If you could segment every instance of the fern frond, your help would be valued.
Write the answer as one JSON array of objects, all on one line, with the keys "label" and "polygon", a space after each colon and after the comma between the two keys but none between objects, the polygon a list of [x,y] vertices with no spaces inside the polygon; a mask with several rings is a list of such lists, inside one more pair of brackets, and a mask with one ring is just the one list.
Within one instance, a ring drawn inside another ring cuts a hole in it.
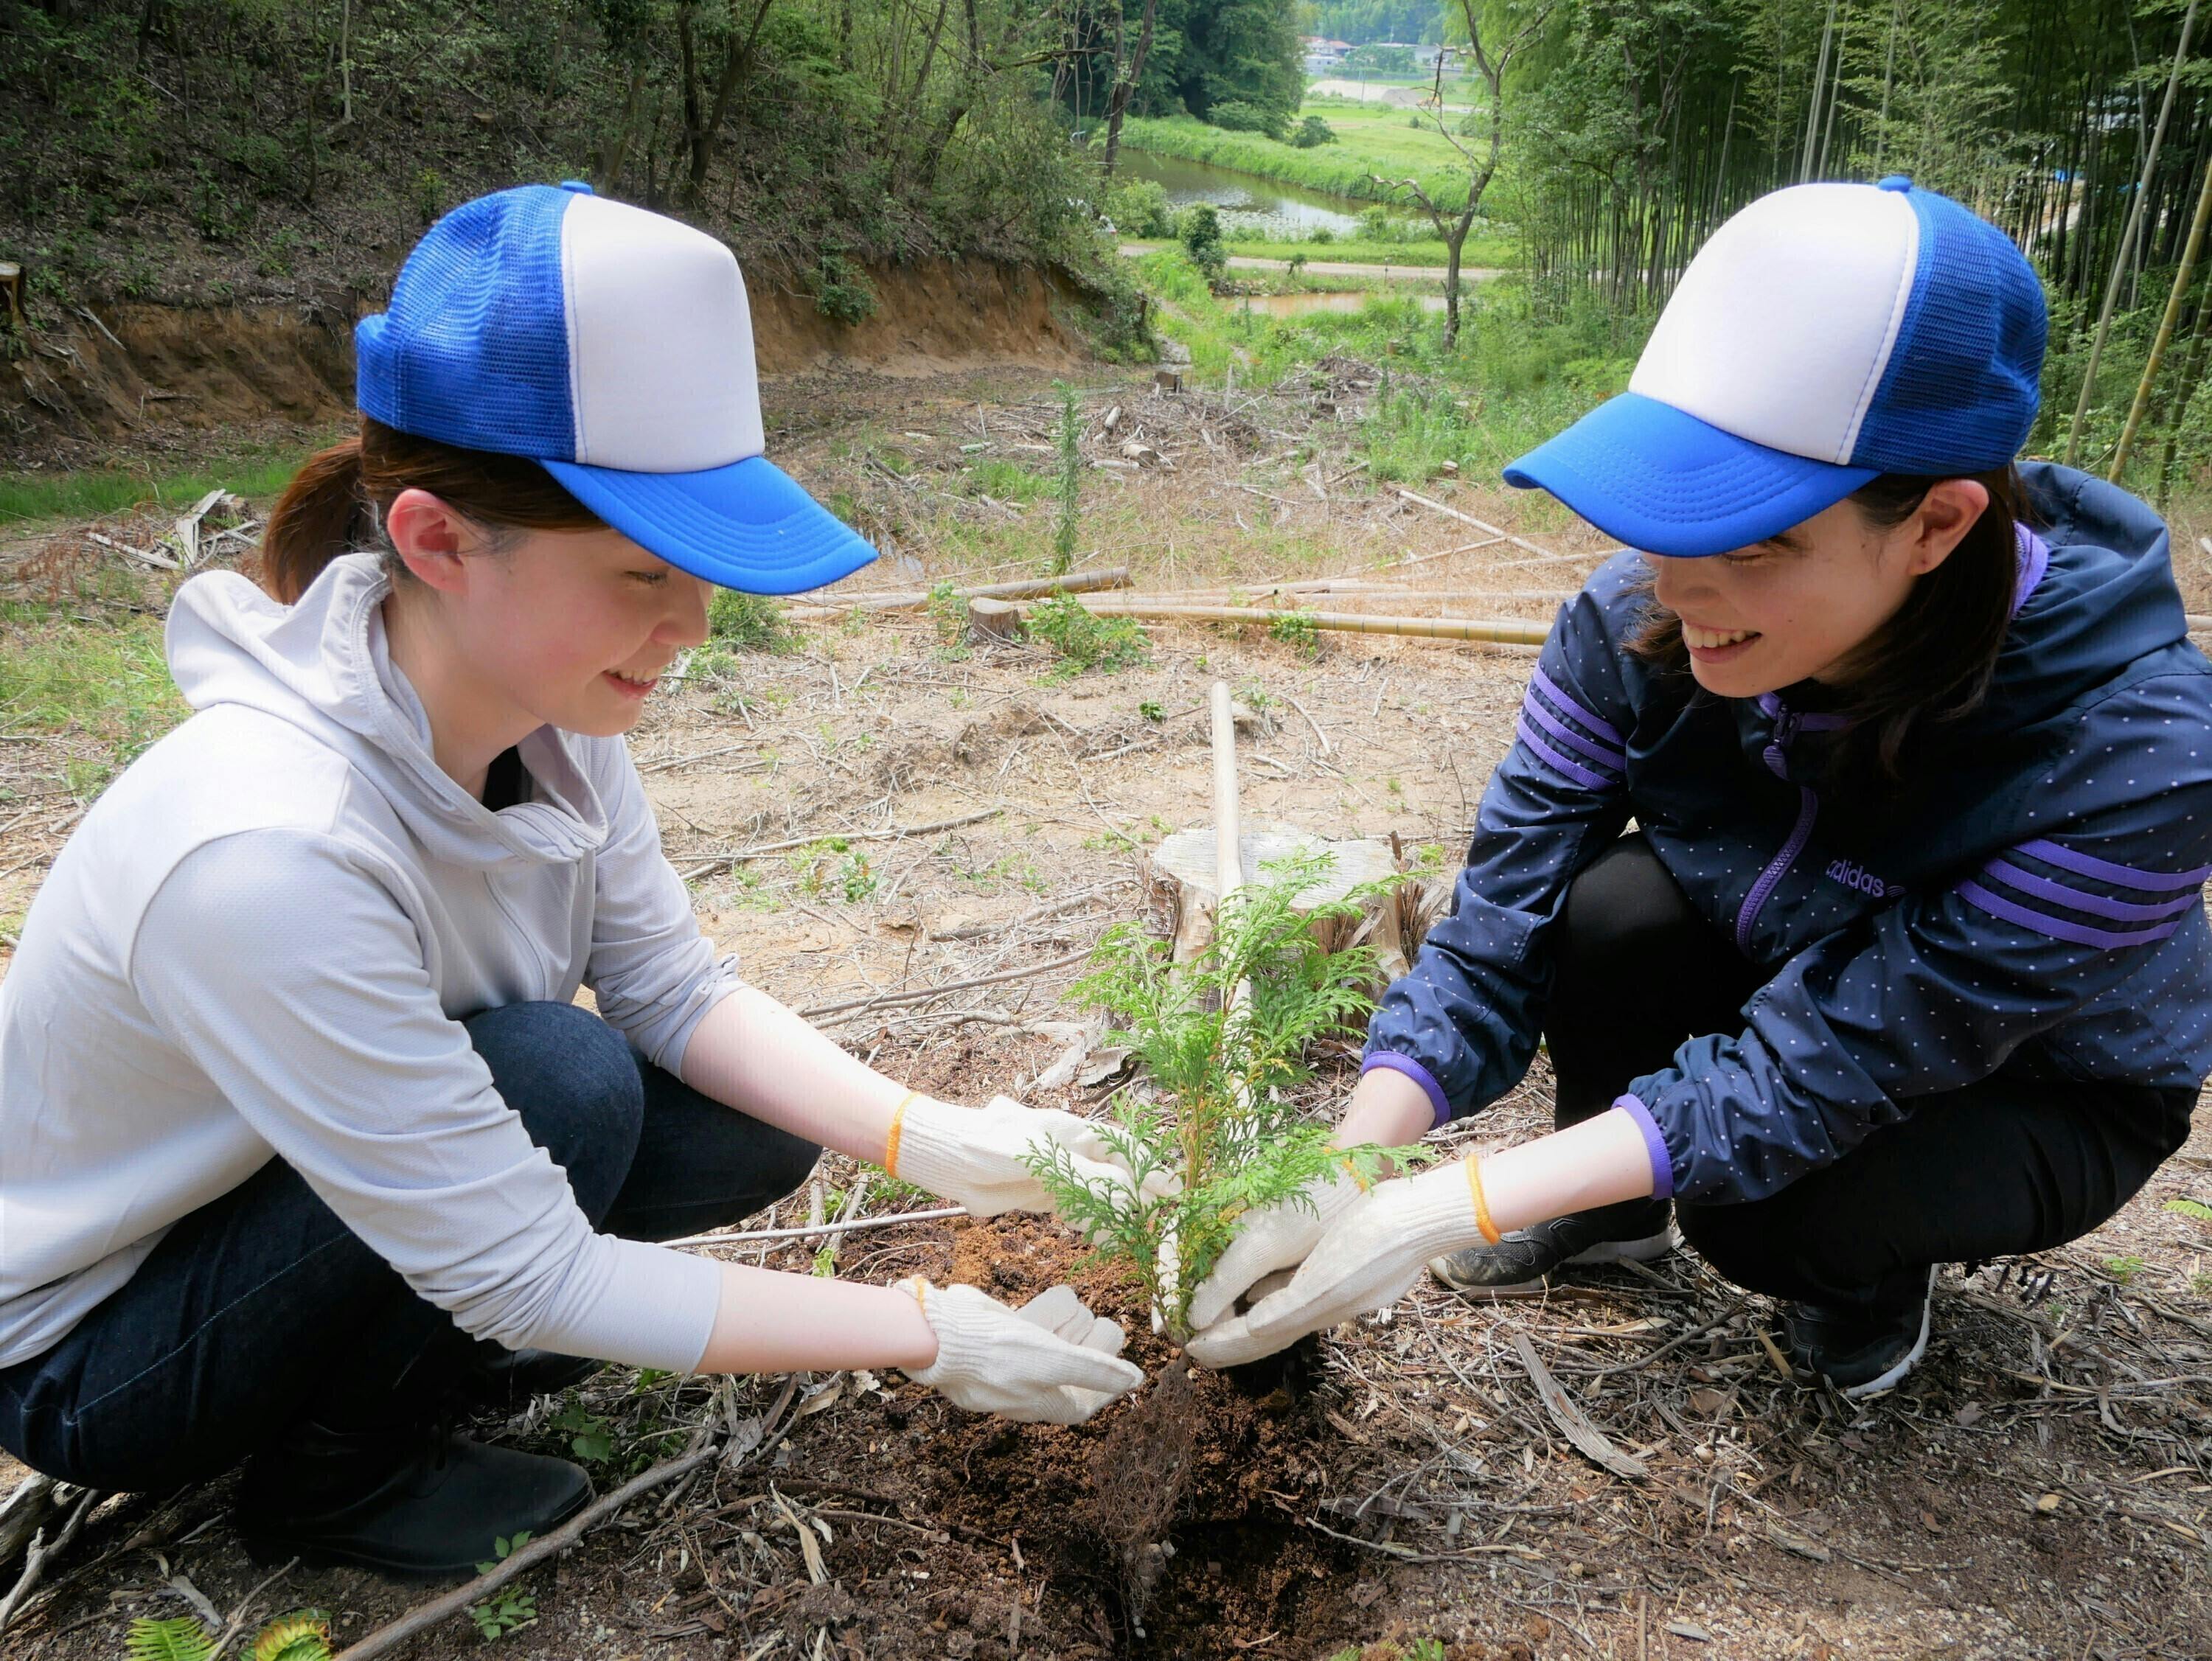
[{"label": "fern frond", "polygon": [[215,1640],[195,1616],[185,1616],[166,1619],[133,1618],[126,1639],[125,1655],[128,1661],[205,1661],[214,1650]]}]

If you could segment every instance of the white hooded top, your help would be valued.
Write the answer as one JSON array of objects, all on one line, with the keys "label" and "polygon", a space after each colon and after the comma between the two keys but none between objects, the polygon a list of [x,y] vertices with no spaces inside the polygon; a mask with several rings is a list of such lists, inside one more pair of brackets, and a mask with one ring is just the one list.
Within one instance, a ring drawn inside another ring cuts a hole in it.
[{"label": "white hooded top", "polygon": [[459,1021],[488,1008],[595,991],[600,1013],[655,1064],[675,1071],[700,1017],[740,984],[702,937],[623,742],[541,728],[520,745],[533,799],[491,813],[436,767],[422,706],[387,655],[380,604],[390,586],[371,555],[339,558],[288,609],[234,573],[198,576],[177,592],[167,628],[170,670],[197,713],[131,765],[93,806],[37,894],[0,993],[0,1367],[41,1354],[132,1275],[171,1225],[280,1157],[416,1291],[480,1338],[684,1372],[696,1367],[719,1308],[720,1272],[711,1261],[593,1232],[565,1178],[498,1093]]}]

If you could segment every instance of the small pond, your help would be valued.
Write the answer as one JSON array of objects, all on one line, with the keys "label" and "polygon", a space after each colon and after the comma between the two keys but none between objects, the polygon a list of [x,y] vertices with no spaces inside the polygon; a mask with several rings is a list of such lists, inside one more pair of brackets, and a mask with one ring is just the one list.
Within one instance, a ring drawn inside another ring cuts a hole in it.
[{"label": "small pond", "polygon": [[[1316,228],[1324,227],[1340,237],[1358,233],[1359,213],[1373,204],[1207,164],[1123,149],[1118,155],[1117,168],[1125,177],[1153,180],[1163,187],[1173,209],[1203,202],[1212,203],[1221,213],[1224,231],[1234,233],[1258,232],[1275,240],[1300,240]],[[1394,218],[1411,218],[1401,209],[1388,209]]]}]

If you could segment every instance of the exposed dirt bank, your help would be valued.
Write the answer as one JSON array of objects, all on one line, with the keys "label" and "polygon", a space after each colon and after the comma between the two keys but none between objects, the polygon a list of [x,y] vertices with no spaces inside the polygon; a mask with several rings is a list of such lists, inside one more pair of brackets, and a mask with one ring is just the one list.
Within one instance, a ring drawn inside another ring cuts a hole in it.
[{"label": "exposed dirt bank", "polygon": [[[27,356],[0,365],[0,469],[95,464],[125,449],[138,451],[218,438],[240,447],[276,443],[345,419],[353,408],[352,322],[384,302],[336,291],[289,302],[188,307],[127,300],[71,309],[62,326],[34,334]],[[759,370],[769,377],[848,367],[902,377],[1007,366],[1060,367],[1080,361],[1085,350],[1079,320],[1085,301],[1076,285],[1061,274],[992,261],[944,259],[870,270],[878,309],[858,324],[843,324],[821,314],[809,293],[770,274],[755,273],[750,284]]]}]

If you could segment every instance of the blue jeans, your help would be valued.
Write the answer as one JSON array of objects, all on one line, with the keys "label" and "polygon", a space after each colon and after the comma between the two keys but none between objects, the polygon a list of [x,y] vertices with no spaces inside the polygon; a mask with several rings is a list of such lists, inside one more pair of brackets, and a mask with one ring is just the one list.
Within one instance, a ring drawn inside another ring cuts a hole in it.
[{"label": "blue jeans", "polygon": [[[447,1313],[420,1298],[278,1158],[245,1182],[175,1224],[133,1276],[46,1352],[0,1372],[0,1446],[51,1476],[103,1489],[143,1491],[199,1481],[227,1470],[302,1417],[345,1424],[444,1404],[487,1348],[461,1333]],[[802,1184],[820,1153],[817,1146],[710,1100],[645,1060],[597,1015],[572,1005],[529,1002],[488,1011],[464,1023],[502,1096],[568,1176],[580,1208],[602,1232],[650,1241],[706,1231],[752,1215]]]}]

